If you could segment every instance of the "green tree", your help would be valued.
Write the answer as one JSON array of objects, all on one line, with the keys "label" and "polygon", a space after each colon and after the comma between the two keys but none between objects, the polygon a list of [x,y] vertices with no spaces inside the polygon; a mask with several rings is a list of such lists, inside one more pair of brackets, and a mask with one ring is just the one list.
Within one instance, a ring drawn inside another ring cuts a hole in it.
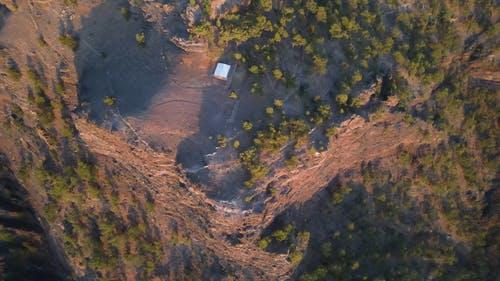
[{"label": "green tree", "polygon": [[336,101],[341,105],[346,105],[348,100],[348,95],[346,94],[340,94],[336,96]]},{"label": "green tree", "polygon": [[108,106],[112,106],[116,104],[116,98],[112,97],[106,96],[103,101],[104,101],[104,103]]},{"label": "green tree", "polygon": [[143,32],[139,33],[138,32],[135,36],[136,42],[139,47],[144,48],[146,45],[146,40],[145,33]]},{"label": "green tree", "polygon": [[317,8],[316,18],[318,22],[326,23],[327,19],[327,15],[325,7],[321,6]]},{"label": "green tree", "polygon": [[279,69],[275,69],[274,71],[273,69],[273,75],[276,80],[279,80],[283,79],[283,74]]},{"label": "green tree", "polygon": [[72,36],[68,34],[60,34],[59,39],[60,43],[65,46],[69,48],[73,51],[76,51],[79,45],[78,42],[77,38]]},{"label": "green tree", "polygon": [[328,61],[328,59],[320,57],[319,55],[314,55],[313,58],[315,69],[318,73],[322,75],[326,74],[327,69],[326,69]]},{"label": "green tree", "polygon": [[273,0],[259,0],[259,5],[262,10],[266,12],[268,12],[272,10],[272,4]]},{"label": "green tree", "polygon": [[241,122],[242,123],[242,127],[245,131],[249,131],[253,128],[253,124],[249,121],[246,120]]}]

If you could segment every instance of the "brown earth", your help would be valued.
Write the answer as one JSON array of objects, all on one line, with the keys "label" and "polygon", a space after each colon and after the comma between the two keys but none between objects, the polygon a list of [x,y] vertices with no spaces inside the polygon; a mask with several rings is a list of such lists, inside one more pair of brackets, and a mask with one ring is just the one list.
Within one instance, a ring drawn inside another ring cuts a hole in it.
[{"label": "brown earth", "polygon": [[[98,117],[89,121],[80,110],[74,111],[72,117],[78,131],[79,140],[95,157],[99,167],[114,167],[118,175],[118,189],[125,190],[138,185],[134,193],[151,193],[156,203],[153,215],[148,217],[148,224],[159,230],[163,248],[168,249],[173,223],[182,237],[188,237],[191,245],[185,249],[191,250],[200,281],[205,263],[201,255],[208,252],[211,258],[218,256],[220,267],[244,280],[285,280],[294,273],[295,268],[287,259],[288,255],[272,253],[258,248],[256,244],[262,233],[280,213],[290,207],[302,205],[324,189],[338,175],[359,167],[362,161],[395,157],[401,145],[414,150],[421,142],[436,144],[444,137],[421,121],[410,127],[403,120],[403,115],[390,113],[391,106],[387,105],[384,112],[369,116],[370,122],[357,115],[339,124],[339,134],[330,140],[327,149],[322,152],[311,151],[304,147],[299,152],[300,166],[291,170],[285,167],[283,156],[267,155],[263,158],[273,171],[252,190],[242,186],[243,173],[237,162],[237,154],[233,148],[216,148],[215,136],[221,132],[231,140],[251,141],[241,133],[239,121],[262,117],[263,113],[251,111],[255,103],[268,104],[269,98],[256,96],[243,96],[236,102],[227,97],[232,90],[247,89],[249,83],[242,71],[236,73],[233,81],[225,82],[213,79],[210,75],[217,60],[203,53],[183,53],[167,42],[168,32],[163,33],[161,23],[149,32],[146,50],[137,50],[132,36],[149,24],[136,11],[130,23],[124,23],[118,11],[120,4],[108,1],[102,7],[91,1],[80,1],[75,12],[54,1],[18,1],[18,10],[8,18],[0,34],[0,42],[23,71],[38,62],[47,81],[64,80],[68,93],[62,98],[71,110],[86,102],[90,113]],[[1,131],[1,151],[7,151],[14,167],[19,164],[28,146],[35,152],[37,143],[24,139],[21,131],[15,137]],[[26,80],[17,86],[2,76],[0,103],[16,102],[34,119],[33,111],[26,102]],[[75,55],[60,46],[57,40],[60,30],[80,33],[80,48]],[[33,181],[24,181],[34,207],[39,213],[47,198]],[[176,22],[178,9],[163,15],[151,3],[142,8],[151,11],[151,18],[162,16],[164,23]],[[119,102],[115,108],[106,108],[102,103],[103,96],[117,96]],[[170,266],[188,259],[187,255],[180,254],[165,262]],[[132,196],[122,196],[119,204],[124,209],[132,205]],[[62,226],[55,226],[47,231],[56,238],[61,236]],[[49,46],[42,50],[36,43],[40,32]],[[267,196],[266,191],[270,185],[278,191],[274,198]],[[172,271],[161,280],[172,280],[179,276]],[[294,111],[293,101],[284,101],[286,110]],[[213,10],[218,10],[224,1],[213,1]],[[239,236],[238,243],[232,243],[230,235]],[[129,39],[132,47],[119,46]],[[86,274],[73,265],[77,274]],[[253,198],[248,204],[244,202],[249,195]],[[99,118],[104,125],[93,124]],[[113,27],[117,28],[114,33],[108,33]],[[146,57],[150,64],[142,62]],[[52,90],[51,97],[57,97]]]}]

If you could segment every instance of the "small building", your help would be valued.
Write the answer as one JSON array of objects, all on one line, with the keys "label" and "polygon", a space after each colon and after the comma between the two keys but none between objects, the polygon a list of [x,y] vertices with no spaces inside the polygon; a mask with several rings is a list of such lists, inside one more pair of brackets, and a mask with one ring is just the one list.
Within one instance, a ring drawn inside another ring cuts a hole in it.
[{"label": "small building", "polygon": [[227,64],[221,63],[217,63],[213,76],[218,79],[226,81],[228,79],[231,66]]}]

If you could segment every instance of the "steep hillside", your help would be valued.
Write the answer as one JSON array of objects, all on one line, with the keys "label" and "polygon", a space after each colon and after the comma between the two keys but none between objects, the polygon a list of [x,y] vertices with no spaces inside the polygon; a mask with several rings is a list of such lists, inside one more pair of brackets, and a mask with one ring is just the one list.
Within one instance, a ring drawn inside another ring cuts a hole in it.
[{"label": "steep hillside", "polygon": [[[332,1],[328,0],[260,1],[174,1],[0,0],[0,122],[0,146],[2,169],[0,176],[0,277],[10,280],[154,280],[496,280],[500,266],[499,164],[500,21],[498,3],[491,1]],[[210,76],[216,63],[222,61],[232,65],[230,80],[222,82]]]}]

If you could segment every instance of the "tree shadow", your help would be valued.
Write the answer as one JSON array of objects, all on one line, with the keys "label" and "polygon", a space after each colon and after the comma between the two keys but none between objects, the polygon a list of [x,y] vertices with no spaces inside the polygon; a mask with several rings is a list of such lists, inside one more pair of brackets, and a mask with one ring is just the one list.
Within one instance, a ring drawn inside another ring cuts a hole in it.
[{"label": "tree shadow", "polygon": [[[167,53],[180,51],[152,24],[144,19],[140,10],[120,1],[107,1],[92,10],[90,14],[82,19],[82,28],[78,31],[79,47],[75,55],[75,62],[78,75],[79,87],[79,102],[89,114],[89,118],[101,123],[105,117],[106,106],[103,99],[108,96],[115,98],[117,107],[124,116],[137,114],[145,110],[150,103],[152,98],[163,84],[167,76],[169,64]],[[136,34],[145,34],[145,46],[141,47],[136,41]],[[131,16],[128,20],[119,12],[122,7],[131,11]]]},{"label": "tree shadow", "polygon": [[[390,171],[378,168],[378,163],[372,162],[374,171],[385,175],[387,182],[376,182],[372,184],[364,184],[359,171],[351,171],[347,174],[337,176],[326,187],[300,206],[291,206],[276,216],[272,223],[263,231],[261,239],[270,238],[269,244],[265,249],[270,252],[291,254],[300,246],[301,233],[309,233],[306,247],[293,275],[290,280],[402,280],[407,277],[411,280],[423,280],[438,273],[442,275],[439,280],[458,280],[466,276],[471,277],[462,280],[476,280],[473,273],[493,281],[494,266],[485,264],[476,257],[478,249],[468,249],[462,241],[456,241],[447,233],[441,230],[436,220],[436,206],[430,206],[426,200],[418,201],[409,194],[408,186],[391,177]],[[277,231],[285,229],[287,225],[295,226],[284,242],[276,241]],[[369,193],[367,186],[373,189]]]},{"label": "tree shadow", "polygon": [[2,259],[2,269],[1,276],[6,279],[1,280],[65,280],[70,274],[69,266],[65,263],[64,258],[60,256],[61,249],[55,249],[57,246],[51,241],[49,236],[44,232],[40,222],[36,218],[36,214],[32,207],[27,199],[28,195],[27,191],[14,179],[4,173],[0,173],[0,218],[0,259]]}]

